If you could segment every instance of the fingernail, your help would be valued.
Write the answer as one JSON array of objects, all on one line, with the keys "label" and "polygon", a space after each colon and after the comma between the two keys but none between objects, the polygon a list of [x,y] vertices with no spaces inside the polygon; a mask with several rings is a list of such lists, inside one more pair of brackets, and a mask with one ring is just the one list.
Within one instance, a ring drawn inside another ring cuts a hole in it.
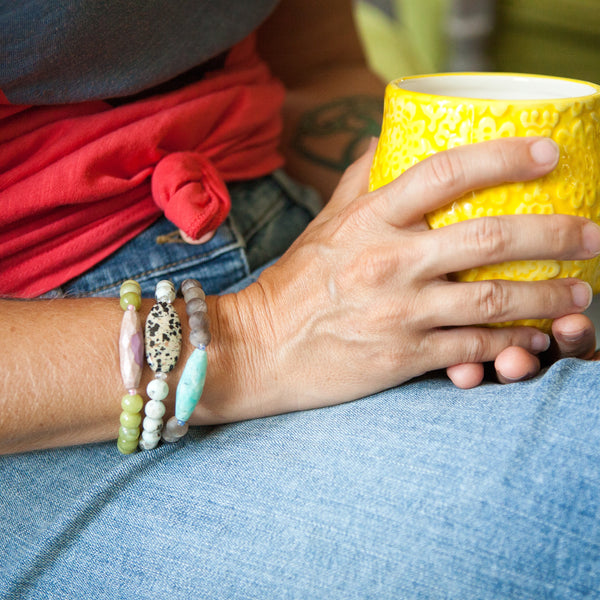
[{"label": "fingernail", "polygon": [[584,338],[586,331],[585,329],[577,331],[573,332],[563,333],[561,335],[562,340],[571,343],[578,342]]},{"label": "fingernail", "polygon": [[559,149],[556,143],[552,140],[548,138],[544,138],[537,141],[530,146],[530,153],[532,158],[538,165],[550,165],[558,163],[559,153]]},{"label": "fingernail", "polygon": [[592,288],[587,282],[579,281],[571,286],[572,297],[575,305],[580,308],[587,308],[591,304],[592,298]]},{"label": "fingernail", "polygon": [[593,256],[597,256],[600,252],[600,227],[594,223],[589,222],[584,225],[583,232],[583,243],[586,250]]},{"label": "fingernail", "polygon": [[550,336],[541,332],[534,334],[531,344],[532,350],[535,352],[543,352],[547,350],[550,346]]},{"label": "fingernail", "polygon": [[516,383],[524,381],[531,379],[537,375],[537,371],[535,372],[529,373],[521,377],[517,378],[513,378],[502,375],[504,376],[502,376],[506,383]]}]

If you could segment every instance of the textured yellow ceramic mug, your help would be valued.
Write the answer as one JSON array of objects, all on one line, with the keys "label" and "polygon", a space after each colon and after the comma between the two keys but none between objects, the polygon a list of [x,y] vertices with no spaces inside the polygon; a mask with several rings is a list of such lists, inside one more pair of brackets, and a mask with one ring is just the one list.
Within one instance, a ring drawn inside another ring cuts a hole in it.
[{"label": "textured yellow ceramic mug", "polygon": [[[531,182],[507,184],[471,193],[426,216],[430,227],[436,228],[471,218],[504,214],[542,214],[565,213],[583,216],[600,223],[600,85],[568,79],[533,75],[490,73],[451,73],[403,78],[389,83],[386,90],[382,131],[371,171],[370,190],[388,183],[421,160],[437,152],[461,145],[512,136],[550,136],[560,147],[559,165],[551,174]],[[519,261],[477,268],[452,275],[463,282],[490,279],[536,280],[563,277],[576,277],[590,282],[595,293],[600,292],[600,258],[587,261]],[[548,330],[551,321],[519,321]]]}]

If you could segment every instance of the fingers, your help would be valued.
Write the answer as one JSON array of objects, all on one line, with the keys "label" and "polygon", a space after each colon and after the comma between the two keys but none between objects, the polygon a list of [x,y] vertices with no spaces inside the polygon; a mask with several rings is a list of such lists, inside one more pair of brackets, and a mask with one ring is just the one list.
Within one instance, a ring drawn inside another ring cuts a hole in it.
[{"label": "fingers", "polygon": [[442,363],[434,368],[446,368],[451,379],[463,383],[469,379],[477,386],[473,365],[493,361],[505,350],[510,347],[518,347],[526,351],[530,354],[538,354],[548,349],[550,345],[550,337],[534,328],[524,327],[502,328],[465,327],[445,330],[440,329],[430,332],[427,342],[436,350],[436,355]]},{"label": "fingers", "polygon": [[538,357],[532,354],[523,348],[514,346],[505,349],[497,356],[494,365],[496,371],[496,375],[500,383],[512,383],[529,379],[537,375],[540,369],[540,361]]},{"label": "fingers", "polygon": [[346,169],[339,182],[330,200],[326,206],[326,210],[333,210],[337,212],[360,196],[366,194],[368,190],[370,171],[377,145],[377,138],[372,138],[365,153]]},{"label": "fingers", "polygon": [[373,201],[380,205],[381,216],[388,222],[397,226],[409,225],[423,218],[425,214],[450,202],[468,192],[505,183],[535,179],[548,173],[556,166],[559,156],[558,146],[548,138],[504,138],[497,140],[469,145],[438,153],[419,163],[391,183],[373,192]]},{"label": "fingers", "polygon": [[427,309],[423,312],[429,326],[434,327],[460,326],[495,323],[525,319],[538,319],[557,318],[565,315],[584,311],[591,304],[592,294],[591,286],[585,282],[573,279],[557,279],[557,280],[529,282],[497,280],[464,283],[440,282],[430,285],[421,292],[420,304]]},{"label": "fingers", "polygon": [[447,375],[456,387],[463,389],[470,389],[476,387],[483,381],[484,375],[484,366],[480,363],[464,363],[462,364],[454,365],[447,368],[446,371]]},{"label": "fingers", "polygon": [[[600,255],[600,227],[586,218],[564,215],[531,215],[487,217],[469,220],[419,234],[418,240],[422,245],[420,252],[422,258],[421,267],[428,278],[484,265],[497,264],[504,261],[549,259],[564,260],[584,260]],[[454,252],[448,252],[448,248],[454,248]]]},{"label": "fingers", "polygon": [[[494,362],[494,366],[498,382],[506,384],[526,380],[535,377],[540,369],[540,361],[538,357],[524,349],[517,346],[511,346],[501,351]],[[479,363],[464,363],[447,367],[446,371],[449,378],[457,388],[470,389],[479,385],[483,381],[485,374],[484,364]]]},{"label": "fingers", "polygon": [[[553,324],[554,341],[552,347],[552,360],[567,357],[576,357],[589,360],[594,359],[596,344],[595,329],[593,324],[587,316],[580,314],[572,314],[555,320]],[[493,362],[498,382],[507,384],[530,379],[539,373],[541,366],[539,358],[525,349],[517,346],[511,346],[501,351]],[[478,385],[482,382],[484,375],[484,366],[479,363],[463,363],[447,368],[447,375],[456,386],[463,389],[469,389]]]},{"label": "fingers", "polygon": [[569,314],[554,321],[552,328],[553,335],[555,340],[555,351],[559,356],[555,358],[574,357],[586,359],[592,359],[596,348],[596,342],[595,329],[593,324],[587,316],[580,314]]}]

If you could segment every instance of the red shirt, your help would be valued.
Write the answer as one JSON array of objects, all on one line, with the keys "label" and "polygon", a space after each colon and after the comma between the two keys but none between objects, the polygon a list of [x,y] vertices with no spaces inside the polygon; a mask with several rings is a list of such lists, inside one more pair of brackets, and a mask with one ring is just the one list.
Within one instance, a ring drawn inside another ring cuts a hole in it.
[{"label": "red shirt", "polygon": [[95,265],[141,231],[162,214],[195,240],[218,226],[225,219],[231,205],[225,182],[258,177],[280,167],[283,161],[277,150],[281,126],[280,112],[284,91],[256,54],[252,35],[231,50],[221,71],[208,73],[203,80],[175,91],[116,107],[102,101],[50,106],[15,106],[0,98],[0,295],[32,298],[58,286]]}]

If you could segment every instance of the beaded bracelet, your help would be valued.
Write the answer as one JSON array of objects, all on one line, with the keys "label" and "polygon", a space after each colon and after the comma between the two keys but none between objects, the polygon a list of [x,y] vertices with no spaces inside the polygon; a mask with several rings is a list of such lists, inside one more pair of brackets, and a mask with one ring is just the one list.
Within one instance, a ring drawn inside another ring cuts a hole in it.
[{"label": "beaded bracelet", "polygon": [[137,389],[140,383],[144,361],[144,344],[141,320],[138,312],[141,306],[141,289],[138,283],[132,280],[127,280],[120,287],[120,306],[124,310],[119,339],[120,369],[124,386],[128,393],[122,397],[121,404],[123,411],[120,417],[120,426],[118,435],[117,448],[123,454],[132,454],[137,447],[140,434],[141,412],[143,404],[143,400]]},{"label": "beaded bracelet", "polygon": [[172,304],[176,296],[174,284],[170,281],[164,280],[158,283],[156,287],[156,302],[153,306],[147,318],[145,328],[145,339],[146,359],[149,366],[155,373],[155,378],[148,385],[146,390],[150,400],[146,405],[142,436],[138,446],[143,450],[147,450],[155,448],[160,440],[163,423],[162,418],[165,412],[163,401],[168,396],[169,387],[166,381],[167,375],[176,365],[181,349],[182,335],[180,319]]},{"label": "beaded bracelet", "polygon": [[199,282],[192,279],[186,279],[182,284],[181,288],[185,299],[190,328],[190,341],[195,348],[186,363],[176,390],[176,399],[175,416],[169,419],[162,434],[163,440],[167,442],[175,442],[182,438],[188,431],[188,422],[202,394],[205,382],[207,369],[207,359],[206,346],[211,342],[205,295]]}]

